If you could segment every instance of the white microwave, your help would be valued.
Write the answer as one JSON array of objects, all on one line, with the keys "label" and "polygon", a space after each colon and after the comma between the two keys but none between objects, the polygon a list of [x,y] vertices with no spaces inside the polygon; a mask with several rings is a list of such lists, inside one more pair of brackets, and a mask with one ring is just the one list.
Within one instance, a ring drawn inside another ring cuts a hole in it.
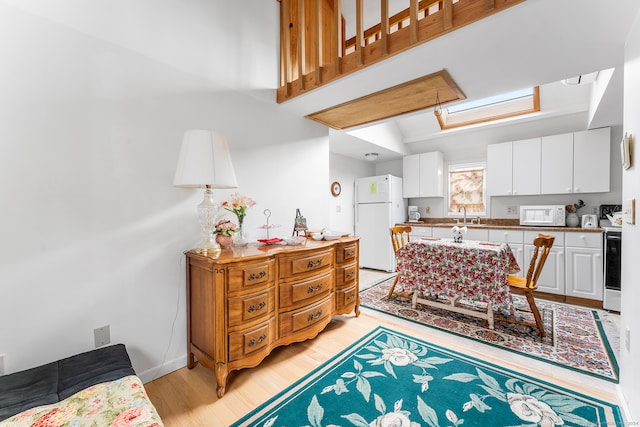
[{"label": "white microwave", "polygon": [[566,226],[565,217],[565,205],[538,205],[536,206],[520,206],[520,225],[527,226]]}]

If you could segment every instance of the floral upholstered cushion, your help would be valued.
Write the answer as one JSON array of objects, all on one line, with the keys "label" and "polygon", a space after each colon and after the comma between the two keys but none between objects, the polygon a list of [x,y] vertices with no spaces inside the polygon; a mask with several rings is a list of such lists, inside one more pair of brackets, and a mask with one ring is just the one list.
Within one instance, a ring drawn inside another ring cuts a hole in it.
[{"label": "floral upholstered cushion", "polygon": [[164,426],[155,408],[149,399],[142,383],[136,375],[130,375],[114,381],[102,383],[89,387],[57,403],[32,408],[15,415],[10,418],[0,422],[0,427],[59,427],[92,425],[122,427],[157,427]]}]

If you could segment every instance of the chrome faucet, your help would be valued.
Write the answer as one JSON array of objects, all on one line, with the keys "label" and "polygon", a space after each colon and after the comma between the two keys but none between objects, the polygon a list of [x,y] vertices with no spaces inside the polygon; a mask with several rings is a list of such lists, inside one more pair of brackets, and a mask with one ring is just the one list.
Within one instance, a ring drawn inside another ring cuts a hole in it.
[{"label": "chrome faucet", "polygon": [[466,206],[459,206],[458,211],[459,212],[460,212],[462,208],[464,211],[463,223],[462,224],[466,225],[467,223],[467,211]]}]

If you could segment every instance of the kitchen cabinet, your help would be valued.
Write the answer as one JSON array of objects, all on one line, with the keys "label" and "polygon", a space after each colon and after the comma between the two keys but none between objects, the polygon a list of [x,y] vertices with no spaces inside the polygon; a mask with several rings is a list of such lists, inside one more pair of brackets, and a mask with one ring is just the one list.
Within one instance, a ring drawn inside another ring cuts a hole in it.
[{"label": "kitchen cabinet", "polygon": [[411,241],[418,240],[423,237],[432,237],[432,228],[430,227],[418,226],[412,226],[412,229],[410,235],[409,233],[410,239]]},{"label": "kitchen cabinet", "polygon": [[487,149],[487,193],[491,195],[535,195],[540,194],[540,171],[541,137],[523,140],[489,145]]},{"label": "kitchen cabinet", "polygon": [[573,169],[574,193],[610,192],[610,127],[577,132],[574,133],[574,165]]},{"label": "kitchen cabinet", "polygon": [[443,197],[444,185],[444,157],[442,152],[427,152],[403,157],[403,198],[430,197]]},{"label": "kitchen cabinet", "polygon": [[603,278],[602,233],[595,233],[566,232],[566,296],[597,300],[601,301],[603,298]]},{"label": "kitchen cabinet", "polygon": [[[489,241],[489,230],[484,228],[468,228],[466,233],[464,236],[464,240],[468,240]],[[433,237],[446,238],[452,238],[452,227],[433,227]]]},{"label": "kitchen cabinet", "polygon": [[550,194],[609,192],[610,182],[610,127],[584,131],[542,137],[541,174],[541,194]]},{"label": "kitchen cabinet", "polygon": [[[560,295],[564,296],[566,291],[565,268],[565,251],[564,232],[554,232],[544,231],[543,234],[551,235],[555,237],[554,242],[538,280],[538,291],[543,292]],[[528,230],[524,232],[524,270],[523,275],[525,276],[532,256],[535,249],[533,242],[536,236],[541,233],[535,231]]]},{"label": "kitchen cabinet", "polygon": [[542,145],[541,162],[541,194],[564,194],[573,192],[573,132],[564,134],[542,137],[541,141]]},{"label": "kitchen cabinet", "polygon": [[520,268],[520,272],[513,275],[522,277],[526,275],[526,271],[528,267],[529,261],[524,259],[524,231],[520,230],[504,229],[489,229],[489,241],[493,242],[508,243],[515,257]]}]

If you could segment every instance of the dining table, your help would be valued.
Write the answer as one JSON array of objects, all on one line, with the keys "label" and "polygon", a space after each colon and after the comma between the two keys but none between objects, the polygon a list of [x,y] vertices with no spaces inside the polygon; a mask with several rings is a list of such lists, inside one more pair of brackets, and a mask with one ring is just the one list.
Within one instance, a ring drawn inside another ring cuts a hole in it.
[{"label": "dining table", "polygon": [[413,308],[420,304],[453,311],[487,320],[489,328],[493,329],[493,316],[495,308],[512,316],[515,312],[507,276],[519,272],[520,268],[510,247],[507,243],[466,240],[459,242],[445,238],[422,238],[409,242],[396,252],[397,263],[398,283],[403,289],[411,289],[413,294]]}]

